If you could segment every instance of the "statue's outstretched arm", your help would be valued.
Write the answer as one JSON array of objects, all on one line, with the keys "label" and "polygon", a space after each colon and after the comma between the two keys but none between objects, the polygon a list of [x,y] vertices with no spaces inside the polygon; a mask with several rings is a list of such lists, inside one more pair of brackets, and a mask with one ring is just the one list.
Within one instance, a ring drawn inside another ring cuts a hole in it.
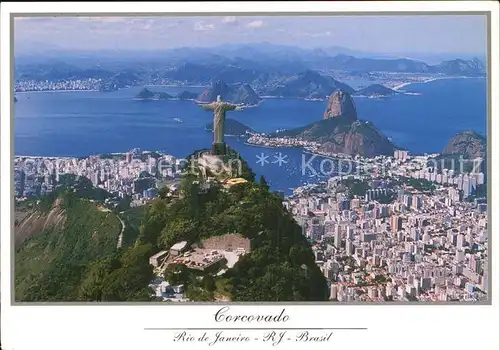
[{"label": "statue's outstretched arm", "polygon": [[200,105],[203,109],[213,111],[215,107],[214,108],[213,104],[199,104],[199,107]]},{"label": "statue's outstretched arm", "polygon": [[225,106],[225,110],[235,110],[238,106],[239,105],[232,104],[228,104]]}]

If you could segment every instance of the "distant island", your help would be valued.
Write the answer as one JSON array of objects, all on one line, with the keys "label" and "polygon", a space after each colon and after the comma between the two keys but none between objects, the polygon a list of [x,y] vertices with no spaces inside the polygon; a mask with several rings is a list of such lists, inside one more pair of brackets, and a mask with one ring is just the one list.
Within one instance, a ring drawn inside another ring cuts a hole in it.
[{"label": "distant island", "polygon": [[[225,135],[228,136],[242,136],[247,134],[248,133],[253,133],[254,131],[249,127],[238,121],[233,119],[227,118],[225,121]],[[206,130],[212,132],[213,132],[213,122],[208,124],[207,123]]]},{"label": "distant island", "polygon": [[143,88],[135,97],[135,99],[140,100],[195,100],[198,94],[188,91],[184,91],[174,96],[164,92],[158,92],[152,91],[147,88]]},{"label": "distant island", "polygon": [[182,92],[176,96],[177,99],[182,100],[195,100],[199,94],[191,92],[188,91],[184,91]]},{"label": "distant island", "polygon": [[398,92],[392,89],[387,87],[380,84],[373,84],[366,87],[355,92],[352,96],[369,97],[375,98],[380,97],[388,97],[393,96],[398,94]]},{"label": "distant island", "polygon": [[220,95],[223,100],[235,104],[241,104],[245,106],[257,106],[262,100],[249,84],[233,85],[229,85],[223,81],[219,80],[212,83],[212,85],[201,93],[196,99],[197,102],[202,103],[210,103],[216,101],[218,95]]},{"label": "distant island", "polygon": [[135,97],[135,99],[142,100],[168,100],[173,98],[173,96],[167,93],[161,92],[154,92],[146,88],[143,88]]}]

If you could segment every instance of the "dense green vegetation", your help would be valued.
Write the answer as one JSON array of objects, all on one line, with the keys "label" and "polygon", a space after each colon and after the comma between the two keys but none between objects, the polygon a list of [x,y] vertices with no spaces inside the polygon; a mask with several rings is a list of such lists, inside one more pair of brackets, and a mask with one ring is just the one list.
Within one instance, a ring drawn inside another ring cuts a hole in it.
[{"label": "dense green vegetation", "polygon": [[409,178],[405,177],[401,177],[399,182],[397,183],[403,183],[408,185],[420,192],[427,193],[433,193],[436,187],[436,185],[432,182],[428,180],[424,179]]},{"label": "dense green vegetation", "polygon": [[[233,269],[228,270],[223,277],[230,280],[232,284],[230,291],[232,300],[246,301],[301,300],[327,300],[326,282],[315,262],[311,249],[300,228],[283,208],[279,197],[269,191],[262,185],[251,183],[236,185],[227,192],[216,187],[203,194],[199,194],[196,184],[190,183],[187,176],[180,187],[184,197],[175,201],[167,199],[156,199],[146,214],[145,223],[141,228],[140,242],[156,245],[156,250],[161,250],[180,240],[187,240],[190,244],[202,238],[234,232],[238,232],[251,239],[253,247],[251,253],[243,256]],[[194,278],[186,277],[182,282],[188,284]],[[204,293],[197,293],[204,299],[211,295]]]},{"label": "dense green vegetation", "polygon": [[354,196],[364,196],[366,193],[370,188],[370,186],[368,182],[357,179],[353,179],[349,178],[347,179],[343,179],[341,183],[346,187],[348,194],[349,198],[354,198]]},{"label": "dense green vegetation", "polygon": [[59,181],[56,190],[56,195],[64,191],[72,191],[75,195],[75,196],[94,200],[98,201],[102,201],[110,196],[108,192],[102,189],[94,187],[91,181],[87,178],[83,176],[77,176],[73,174],[64,174],[59,177]]},{"label": "dense green vegetation", "polygon": [[396,200],[397,196],[395,193],[389,193],[386,195],[382,195],[377,198],[376,201],[381,204],[390,204],[394,202]]},{"label": "dense green vegetation", "polygon": [[85,276],[79,288],[77,300],[108,301],[147,301],[151,299],[150,292],[147,287],[153,277],[153,273],[152,268],[149,264],[148,258],[152,253],[152,246],[148,244],[137,244],[124,251],[108,255],[95,261],[87,268]]},{"label": "dense green vegetation", "polygon": [[146,206],[139,206],[127,210],[119,214],[126,226],[123,237],[123,246],[128,246],[133,245],[139,235],[140,231],[140,227],[146,211]]}]

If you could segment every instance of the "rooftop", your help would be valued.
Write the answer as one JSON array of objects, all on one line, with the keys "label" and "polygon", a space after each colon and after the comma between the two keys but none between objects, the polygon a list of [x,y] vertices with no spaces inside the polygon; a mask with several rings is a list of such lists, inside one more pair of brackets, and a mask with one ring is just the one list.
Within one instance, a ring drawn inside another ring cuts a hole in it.
[{"label": "rooftop", "polygon": [[176,243],[173,245],[172,245],[170,249],[173,250],[181,250],[185,248],[187,244],[187,242],[186,241],[183,241]]}]

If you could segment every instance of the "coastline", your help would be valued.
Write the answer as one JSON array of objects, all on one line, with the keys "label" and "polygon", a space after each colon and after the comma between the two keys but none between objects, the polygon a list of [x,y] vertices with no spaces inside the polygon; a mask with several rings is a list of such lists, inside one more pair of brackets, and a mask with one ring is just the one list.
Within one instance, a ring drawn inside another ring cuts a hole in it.
[{"label": "coastline", "polygon": [[352,95],[353,98],[361,98],[378,99],[386,99],[397,95],[398,93],[394,94],[388,95]]},{"label": "coastline", "polygon": [[477,77],[457,76],[448,76],[444,77],[436,77],[427,79],[422,81],[418,81],[408,82],[402,83],[390,88],[398,92],[404,92],[399,90],[406,86],[414,84],[424,84],[435,81],[439,80],[458,79],[484,79],[484,77]]},{"label": "coastline", "polygon": [[247,141],[245,141],[244,144],[249,146],[263,148],[273,149],[273,148],[277,149],[282,148],[304,148],[300,146],[269,146],[257,144],[250,143]]},{"label": "coastline", "polygon": [[249,143],[246,141],[244,144],[249,146],[263,148],[271,149],[290,148],[302,149],[303,154],[308,154],[332,160],[348,160],[356,163],[356,164],[360,163],[360,162],[353,159],[346,158],[347,155],[338,154],[332,155],[326,155],[321,153],[315,152],[303,146],[270,146],[257,144]]}]

